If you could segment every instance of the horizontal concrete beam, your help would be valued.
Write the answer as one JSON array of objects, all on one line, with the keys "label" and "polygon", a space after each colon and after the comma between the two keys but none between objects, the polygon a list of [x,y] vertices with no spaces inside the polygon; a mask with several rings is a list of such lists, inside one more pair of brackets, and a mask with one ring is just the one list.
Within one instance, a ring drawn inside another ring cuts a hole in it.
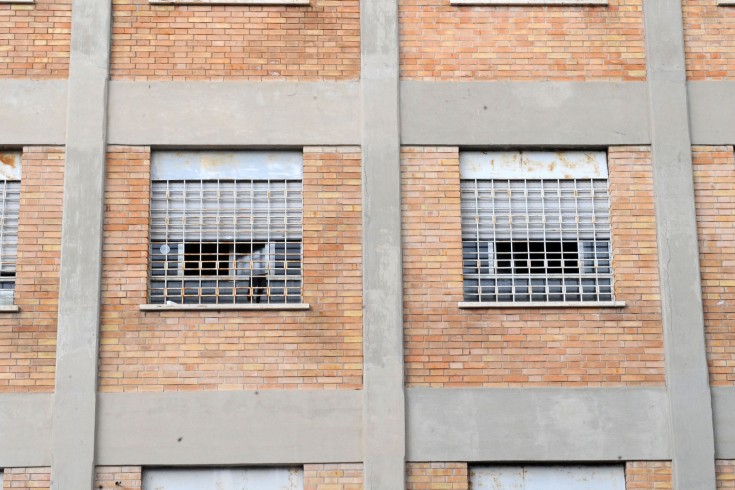
[{"label": "horizontal concrete beam", "polygon": [[712,394],[713,412],[715,432],[715,450],[717,459],[735,459],[735,387],[712,387]]},{"label": "horizontal concrete beam", "polygon": [[37,81],[33,80],[0,80],[0,145],[19,147],[25,145],[64,145],[66,133],[67,84],[66,80]]},{"label": "horizontal concrete beam", "polygon": [[570,389],[538,388],[509,389],[438,389],[414,388],[407,391],[408,459],[412,461],[604,461],[631,460],[670,460],[667,393],[664,388],[636,389],[620,388],[598,389]]},{"label": "horizontal concrete beam", "polygon": [[98,422],[97,463],[101,465],[216,465],[239,464],[280,464],[358,462],[362,460],[362,391],[262,391],[258,392],[222,392],[134,394],[99,394],[98,399]]},{"label": "horizontal concrete beam", "polygon": [[110,83],[109,140],[110,144],[184,147],[189,146],[255,146],[360,145],[360,82],[289,83],[285,82],[136,82],[114,81]]},{"label": "horizontal concrete beam", "polygon": [[402,85],[401,99],[402,113],[402,144],[410,145],[506,146],[510,145],[562,147],[567,146],[597,146],[650,144],[647,87],[645,83],[631,82],[624,83],[554,82],[432,82],[404,81]]},{"label": "horizontal concrete beam", "polygon": [[2,394],[0,398],[0,468],[9,467],[22,467],[49,466],[51,462],[50,450],[51,440],[51,429],[52,395],[44,394]]},{"label": "horizontal concrete beam", "polygon": [[735,89],[735,81],[708,81],[706,82],[690,82],[688,86],[690,121],[693,145],[732,145],[735,141]]}]

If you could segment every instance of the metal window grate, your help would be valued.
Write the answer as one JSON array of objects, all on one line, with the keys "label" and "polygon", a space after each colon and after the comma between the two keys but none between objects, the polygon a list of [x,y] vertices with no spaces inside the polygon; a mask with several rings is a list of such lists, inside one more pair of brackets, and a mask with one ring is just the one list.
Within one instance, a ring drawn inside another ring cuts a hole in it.
[{"label": "metal window grate", "polygon": [[150,303],[155,304],[246,304],[250,303],[277,304],[301,302],[302,269],[302,184],[300,180],[153,180],[151,206],[150,268]]},{"label": "metal window grate", "polygon": [[0,305],[12,305],[14,301],[15,282],[18,240],[18,222],[20,202],[20,180],[0,180]]},{"label": "metal window grate", "polygon": [[471,302],[550,302],[613,301],[613,285],[610,232],[608,179],[583,179],[462,179],[461,187],[464,290],[465,300]]}]

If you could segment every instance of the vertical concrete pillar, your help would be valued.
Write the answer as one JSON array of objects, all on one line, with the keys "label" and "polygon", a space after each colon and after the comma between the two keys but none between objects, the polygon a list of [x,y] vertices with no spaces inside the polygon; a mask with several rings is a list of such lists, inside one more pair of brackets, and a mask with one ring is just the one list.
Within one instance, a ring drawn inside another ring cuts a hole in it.
[{"label": "vertical concrete pillar", "polygon": [[363,338],[364,344],[364,407],[363,438],[365,485],[366,490],[399,490],[405,487],[405,412],[403,366],[402,259],[401,244],[399,71],[398,0],[361,0],[361,7],[363,196],[364,298]]},{"label": "vertical concrete pillar", "polygon": [[52,444],[52,488],[56,490],[92,489],[94,470],[96,399],[104,181],[105,167],[107,96],[111,26],[111,0],[73,0],[70,72],[68,84],[68,110],[63,213],[57,345],[56,380],[53,413]]},{"label": "vertical concrete pillar", "polygon": [[715,489],[714,441],[712,408],[705,343],[694,194],[681,2],[669,0],[644,0],[649,93],[650,101],[656,213],[667,382],[672,430],[674,485],[677,489]]}]

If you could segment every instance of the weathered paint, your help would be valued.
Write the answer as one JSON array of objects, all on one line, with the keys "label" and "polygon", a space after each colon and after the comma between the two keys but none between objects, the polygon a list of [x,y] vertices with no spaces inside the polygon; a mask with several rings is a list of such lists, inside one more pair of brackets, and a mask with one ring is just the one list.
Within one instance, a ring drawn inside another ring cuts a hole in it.
[{"label": "weathered paint", "polygon": [[148,470],[144,472],[142,490],[303,490],[303,470],[298,468],[243,468],[205,469],[166,469]]},{"label": "weathered paint", "polygon": [[21,152],[0,152],[0,180],[21,180]]},{"label": "weathered paint", "polygon": [[472,468],[470,472],[471,490],[625,490],[625,475],[623,466],[488,466]]},{"label": "weathered paint", "polygon": [[461,179],[576,179],[595,178],[604,179],[608,177],[607,160],[606,152],[602,151],[470,151],[460,153],[460,169]]},{"label": "weathered paint", "polygon": [[303,153],[298,151],[163,151],[153,153],[151,167],[151,180],[189,180],[243,179],[256,180],[276,179],[280,180],[291,179],[303,179]]}]

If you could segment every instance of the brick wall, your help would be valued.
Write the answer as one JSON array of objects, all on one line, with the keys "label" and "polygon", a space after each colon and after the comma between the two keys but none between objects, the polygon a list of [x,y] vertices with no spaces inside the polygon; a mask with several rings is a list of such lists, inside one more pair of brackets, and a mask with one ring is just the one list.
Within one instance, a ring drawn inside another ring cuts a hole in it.
[{"label": "brick wall", "polygon": [[407,385],[433,387],[551,385],[582,386],[619,385],[663,385],[664,371],[650,155],[647,147],[610,148],[609,163],[616,300],[627,303],[624,309],[598,308],[585,309],[527,308],[471,310],[457,308],[463,299],[459,175],[458,152],[456,148],[405,148],[402,156],[403,193],[404,293],[406,376]]},{"label": "brick wall", "polygon": [[735,8],[718,6],[716,0],[682,0],[683,11],[687,68],[687,77],[692,80],[719,80],[735,78]]},{"label": "brick wall", "polygon": [[71,0],[36,0],[33,5],[0,4],[0,78],[66,78],[68,74],[71,16]]},{"label": "brick wall", "polygon": [[705,328],[711,382],[716,385],[735,385],[735,331],[731,321],[735,313],[735,156],[732,146],[714,147],[693,147],[695,194],[698,226]]},{"label": "brick wall", "polygon": [[51,480],[50,468],[5,468],[3,482],[3,490],[46,490],[50,489],[50,478]]},{"label": "brick wall", "polygon": [[717,489],[735,489],[735,460],[716,460],[717,485]]},{"label": "brick wall", "polygon": [[363,475],[362,464],[308,464],[304,466],[304,490],[363,490]]},{"label": "brick wall", "polygon": [[142,483],[142,471],[140,466],[119,466],[115,467],[96,467],[94,489],[115,490],[140,490]]},{"label": "brick wall", "polygon": [[642,0],[610,0],[608,7],[535,6],[531,7],[484,6],[451,6],[449,0],[400,0],[401,52],[402,77],[409,79],[474,80],[616,80],[643,80],[646,74],[642,8]]},{"label": "brick wall", "polygon": [[646,490],[673,489],[672,476],[672,467],[670,462],[628,462],[626,465],[626,490]]},{"label": "brick wall", "polygon": [[138,306],[147,302],[147,270],[150,169],[148,148],[110,148],[108,159],[103,258],[103,291],[100,374],[100,390],[105,391],[228,390],[273,388],[308,389],[360,389],[362,381],[361,220],[360,148],[305,148],[304,155],[303,301],[312,305],[309,311],[199,311],[140,312]]},{"label": "brick wall", "polygon": [[111,76],[118,79],[181,80],[250,79],[329,80],[358,79],[360,63],[359,0],[313,0],[309,6],[153,6],[146,0],[113,0],[114,16]]},{"label": "brick wall", "polygon": [[406,490],[469,490],[468,464],[464,463],[443,463],[434,462],[430,463],[407,463]]},{"label": "brick wall", "polygon": [[26,147],[23,151],[16,279],[15,304],[20,307],[20,313],[0,313],[0,393],[15,392],[52,392],[54,384],[56,332],[58,297],[64,153],[63,149],[51,147]]}]

